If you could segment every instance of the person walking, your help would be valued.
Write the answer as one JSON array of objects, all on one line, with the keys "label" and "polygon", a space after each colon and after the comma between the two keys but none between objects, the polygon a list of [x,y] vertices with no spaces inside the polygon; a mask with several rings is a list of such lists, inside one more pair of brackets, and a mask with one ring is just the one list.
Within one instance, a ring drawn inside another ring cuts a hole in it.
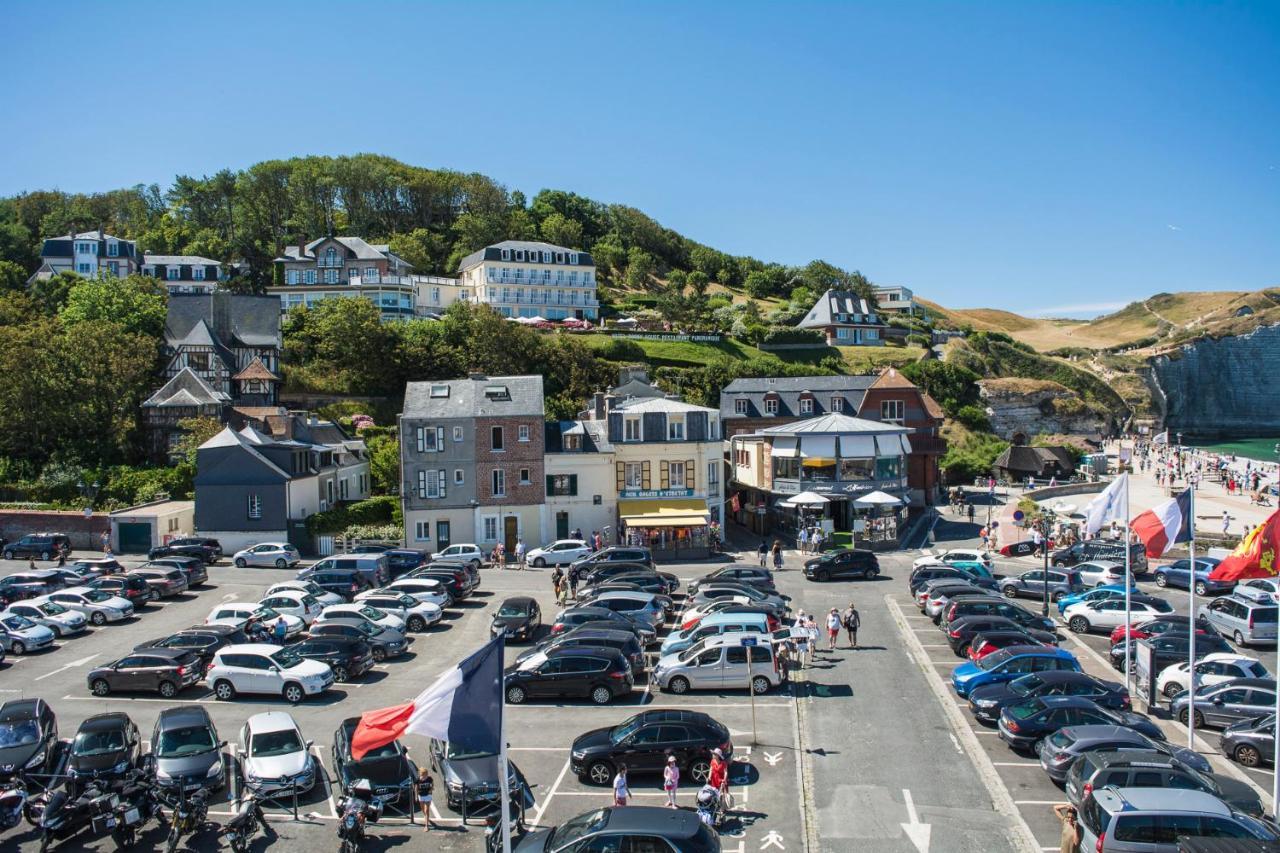
[{"label": "person walking", "polygon": [[1224,509],[1222,516],[1222,532],[1224,537],[1228,535],[1230,524],[1230,517],[1228,511]]},{"label": "person walking", "polygon": [[563,604],[564,582],[564,573],[558,564],[553,571],[552,576],[552,582],[556,600],[558,604]]},{"label": "person walking", "polygon": [[802,526],[799,531],[797,538],[797,543],[802,554],[807,552],[809,538],[808,529]]},{"label": "person walking", "polygon": [[1078,849],[1081,837],[1081,831],[1078,823],[1076,809],[1071,805],[1065,803],[1052,806],[1054,814],[1061,822],[1060,843],[1060,853],[1075,853]]},{"label": "person walking", "polygon": [[827,616],[826,624],[828,635],[828,650],[834,652],[842,624],[841,616],[836,608],[831,608]]},{"label": "person walking", "polygon": [[810,614],[807,618],[806,624],[810,646],[811,653],[816,654],[819,637],[819,627],[814,616]]},{"label": "person walking", "polygon": [[577,571],[571,568],[568,573],[569,594],[572,599],[576,600],[577,593],[578,577]]},{"label": "person walking", "polygon": [[668,754],[667,761],[663,773],[663,787],[667,797],[667,808],[677,809],[676,798],[679,784],[680,772],[675,754]]},{"label": "person walking", "polygon": [[283,646],[287,632],[287,627],[283,614],[277,620],[273,626],[273,637],[276,644]]},{"label": "person walking", "polygon": [[778,643],[776,651],[776,659],[779,675],[781,682],[785,683],[789,681],[789,676],[791,660],[793,655],[793,648],[792,644],[789,640]]},{"label": "person walking", "polygon": [[717,747],[713,749],[707,784],[713,787],[722,794],[728,789],[728,766],[721,749]]},{"label": "person walking", "polygon": [[434,782],[426,766],[420,766],[417,780],[415,784],[415,791],[418,803],[422,813],[424,821],[423,831],[428,832],[431,827],[430,811],[432,802]]},{"label": "person walking", "polygon": [[758,549],[759,567],[765,567],[769,550],[768,545],[766,540],[762,539]]},{"label": "person walking", "polygon": [[816,528],[812,537],[813,554],[817,554],[821,553],[823,545],[825,541],[825,536],[821,528]]},{"label": "person walking", "polygon": [[779,540],[775,540],[772,547],[772,555],[774,568],[778,570],[782,568],[783,561],[781,544]]},{"label": "person walking", "polygon": [[803,670],[807,662],[810,648],[809,635],[807,629],[807,618],[805,613],[802,609],[798,615],[793,626],[793,633],[796,642],[797,658],[797,670]]},{"label": "person walking", "polygon": [[526,548],[522,538],[518,538],[515,551],[516,568],[521,570],[524,569]]},{"label": "person walking", "polygon": [[627,766],[621,763],[613,780],[613,785],[614,807],[626,806],[630,795],[627,783]]},{"label": "person walking", "polygon": [[860,624],[860,615],[855,606],[851,600],[848,607],[842,615],[842,621],[849,638],[850,648],[854,649],[858,649],[858,640],[857,635]]}]

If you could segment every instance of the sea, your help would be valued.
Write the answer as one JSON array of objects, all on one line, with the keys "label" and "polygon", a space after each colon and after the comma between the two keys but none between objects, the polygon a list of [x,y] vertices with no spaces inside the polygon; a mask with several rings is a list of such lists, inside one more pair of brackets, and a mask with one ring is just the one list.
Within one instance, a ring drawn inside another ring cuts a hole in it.
[{"label": "sea", "polygon": [[1277,444],[1280,444],[1280,436],[1247,438],[1226,441],[1212,442],[1191,441],[1187,443],[1212,452],[1223,454],[1233,454],[1237,456],[1261,461],[1273,463],[1280,459],[1276,453]]}]

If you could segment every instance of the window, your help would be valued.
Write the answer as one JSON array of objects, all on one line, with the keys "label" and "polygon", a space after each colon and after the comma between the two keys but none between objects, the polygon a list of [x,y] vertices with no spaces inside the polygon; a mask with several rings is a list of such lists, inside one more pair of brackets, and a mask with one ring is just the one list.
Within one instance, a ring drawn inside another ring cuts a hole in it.
[{"label": "window", "polygon": [[108,270],[111,276],[115,277],[119,277],[119,263],[116,261],[109,261],[108,264]]},{"label": "window", "polygon": [[491,481],[492,487],[492,495],[495,497],[506,497],[505,482],[505,472],[501,469],[493,469]]},{"label": "window", "polygon": [[117,257],[119,253],[118,243],[114,241],[107,242],[107,255],[110,257]]},{"label": "window", "polygon": [[491,443],[493,451],[504,451],[504,438],[503,427],[499,426],[495,426],[491,428]]},{"label": "window", "polygon": [[446,497],[446,472],[442,470],[419,470],[418,475],[418,498],[425,499]]},{"label": "window", "polygon": [[328,504],[332,504],[334,499],[334,481],[330,479],[326,481],[326,497]]},{"label": "window", "polygon": [[464,478],[464,469],[454,469],[454,481],[455,485],[463,485],[465,481]]},{"label": "window", "polygon": [[531,483],[530,474],[530,469],[526,468],[521,468],[519,474],[520,476],[519,481],[521,485],[527,485]]},{"label": "window", "polygon": [[836,413],[844,412],[844,397],[837,395],[831,398],[830,407],[831,412]]},{"label": "window", "polygon": [[86,275],[90,275],[92,267],[89,263],[79,263],[77,266],[77,270],[79,274]]},{"label": "window", "polygon": [[247,515],[249,519],[261,519],[262,514],[261,500],[259,494],[249,494],[247,497]]},{"label": "window", "polygon": [[364,278],[375,282],[379,277],[379,270],[375,267],[371,267],[369,268],[365,268],[364,273]]},{"label": "window", "polygon": [[717,417],[711,414],[708,419],[708,440],[717,440],[720,438],[719,433],[719,425]]},{"label": "window", "polygon": [[582,449],[582,436],[576,435],[567,435],[563,436],[563,448],[567,451],[578,451]]},{"label": "window", "polygon": [[453,442],[463,442],[463,427],[459,426],[453,426]]},{"label": "window", "polygon": [[880,411],[880,420],[889,423],[902,424],[904,420],[904,401],[900,400],[889,400],[881,402]]},{"label": "window", "polygon": [[624,441],[638,441],[642,440],[641,418],[637,416],[633,417],[624,417]]},{"label": "window", "polygon": [[572,265],[577,265],[579,262],[579,257],[578,253],[569,253],[569,263]]},{"label": "window", "polygon": [[324,282],[330,284],[337,284],[339,279],[339,270],[335,268],[333,269],[326,269],[324,272]]},{"label": "window", "polygon": [[308,269],[304,271],[303,278],[305,284],[312,285],[317,282],[317,271],[312,269]]},{"label": "window", "polygon": [[718,482],[720,465],[719,461],[713,461],[708,464],[708,474],[707,479],[708,485],[708,489],[711,490],[718,486]]},{"label": "window", "polygon": [[746,415],[748,412],[748,399],[738,399],[734,401],[735,410],[735,414],[740,415]]},{"label": "window", "polygon": [[518,426],[518,442],[528,442],[530,439],[530,429],[528,425],[523,424]]},{"label": "window", "polygon": [[515,261],[525,261],[525,254],[524,250],[516,250],[515,255]]},{"label": "window", "polygon": [[685,480],[685,462],[672,461],[668,465],[670,488],[675,489],[684,488]]},{"label": "window", "polygon": [[577,474],[568,474],[566,475],[547,475],[547,496],[577,496]]},{"label": "window", "polygon": [[174,263],[166,267],[166,279],[172,281],[179,280],[181,271],[180,267]]},{"label": "window", "polygon": [[811,398],[805,397],[807,398],[801,398],[799,402],[799,410],[801,414],[809,414],[813,413],[814,405],[814,400]]},{"label": "window", "polygon": [[510,250],[505,248],[501,250],[501,260],[510,260]]},{"label": "window", "polygon": [[631,489],[639,489],[643,487],[643,465],[639,462],[629,462],[625,464],[624,477],[626,488]]},{"label": "window", "polygon": [[675,441],[680,441],[684,440],[685,434],[685,424],[682,416],[668,415],[668,440]]},{"label": "window", "polygon": [[443,427],[418,427],[416,431],[416,445],[418,453],[431,453],[443,451],[444,432]]},{"label": "window", "polygon": [[765,409],[765,413],[768,415],[776,415],[778,411],[779,405],[778,399],[770,397],[765,399],[764,403]]},{"label": "window", "polygon": [[483,535],[484,540],[489,542],[496,541],[497,537],[498,521],[497,517],[491,516],[483,517]]},{"label": "window", "polygon": [[418,521],[415,525],[415,541],[430,541],[430,521]]}]

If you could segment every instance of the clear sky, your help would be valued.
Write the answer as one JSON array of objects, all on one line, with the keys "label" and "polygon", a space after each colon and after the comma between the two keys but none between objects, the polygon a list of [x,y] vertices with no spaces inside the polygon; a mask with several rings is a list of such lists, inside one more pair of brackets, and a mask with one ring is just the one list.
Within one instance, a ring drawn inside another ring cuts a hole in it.
[{"label": "clear sky", "polygon": [[381,153],[420,165],[481,172],[529,195],[556,187],[641,208],[666,225],[725,251],[792,264],[821,257],[953,307],[984,306],[1087,315],[1162,291],[1280,286],[1280,2],[978,3],[537,2],[522,3],[134,2],[11,2],[0,72],[8,106],[0,140],[0,195],[36,188],[102,190],[305,154]]}]

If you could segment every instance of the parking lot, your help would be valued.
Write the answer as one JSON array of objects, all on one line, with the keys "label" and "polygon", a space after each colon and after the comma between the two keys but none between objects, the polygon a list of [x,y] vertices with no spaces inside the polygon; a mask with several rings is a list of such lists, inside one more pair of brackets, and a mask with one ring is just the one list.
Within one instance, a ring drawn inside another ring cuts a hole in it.
[{"label": "parking lot", "polygon": [[[147,739],[162,708],[194,703],[207,709],[236,767],[235,744],[245,719],[264,710],[287,710],[293,715],[329,775],[334,732],[344,719],[411,699],[443,671],[488,641],[491,610],[508,595],[527,594],[537,597],[547,623],[557,611],[548,569],[522,571],[483,569],[480,588],[472,597],[447,609],[441,623],[415,635],[408,654],[384,662],[365,675],[293,706],[278,699],[242,696],[228,702],[216,700],[202,681],[168,700],[152,694],[92,696],[84,679],[91,668],[116,659],[139,643],[203,622],[216,604],[228,601],[256,601],[270,584],[294,576],[296,570],[232,567],[226,559],[211,567],[209,582],[177,597],[143,607],[134,618],[58,641],[52,650],[8,658],[0,667],[0,701],[37,695],[49,702],[57,715],[60,737],[70,738],[85,718],[111,709],[127,712]],[[577,735],[595,728],[613,726],[642,709],[671,707],[705,711],[729,728],[736,751],[730,774],[735,810],[722,832],[725,851],[759,850],[769,837],[775,846],[803,836],[795,737],[795,705],[787,689],[756,697],[755,715],[758,744],[752,745],[752,707],[747,691],[705,692],[676,696],[650,690],[642,680],[628,698],[606,706],[549,700],[508,707],[507,728],[510,756],[530,783],[532,798],[525,822],[539,826],[554,825],[582,812],[612,803],[611,790],[582,782],[569,771],[569,745]],[[268,810],[278,836],[271,849],[300,850],[336,844],[336,791],[323,779],[294,805],[292,799],[270,803]],[[444,806],[443,785],[438,775],[431,845],[451,849],[483,849],[483,817],[472,817],[467,823]],[[423,829],[390,812],[373,831],[370,849],[397,845]],[[632,775],[630,782],[635,804],[662,805],[661,778]],[[210,818],[215,824],[228,817],[241,786],[234,771],[211,807]],[[39,835],[24,823],[0,837],[8,849],[37,850]],[[686,581],[716,568],[716,564],[663,566]],[[427,764],[427,741],[411,735],[404,742],[415,762]],[[183,844],[196,850],[219,847],[215,830],[209,829]],[[109,837],[90,841],[81,836],[64,843],[70,848],[113,849]],[[678,798],[681,805],[692,809],[696,787],[686,778]],[[0,575],[26,569],[26,562],[0,563]],[[153,823],[140,843],[164,840]],[[524,649],[523,645],[508,648],[508,661]],[[131,567],[141,560],[121,560]]]}]

